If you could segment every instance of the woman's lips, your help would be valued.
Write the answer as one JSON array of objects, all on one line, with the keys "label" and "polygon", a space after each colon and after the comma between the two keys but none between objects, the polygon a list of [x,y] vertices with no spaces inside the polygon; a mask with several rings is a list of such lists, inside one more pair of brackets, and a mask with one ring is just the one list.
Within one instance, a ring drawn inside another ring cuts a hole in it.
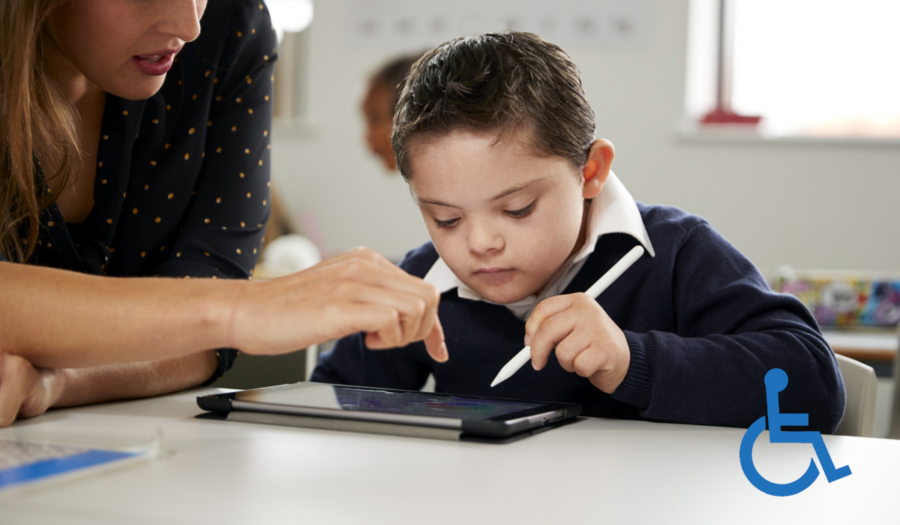
[{"label": "woman's lips", "polygon": [[154,76],[158,76],[166,74],[171,68],[174,62],[175,52],[167,52],[160,54],[135,56],[131,58],[141,72],[147,75]]}]

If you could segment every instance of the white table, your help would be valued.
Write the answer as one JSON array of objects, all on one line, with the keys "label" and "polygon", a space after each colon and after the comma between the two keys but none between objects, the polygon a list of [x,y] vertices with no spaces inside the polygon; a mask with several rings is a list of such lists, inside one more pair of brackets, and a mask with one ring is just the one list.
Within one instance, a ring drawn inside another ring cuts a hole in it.
[{"label": "white table", "polygon": [[[829,485],[822,474],[806,492],[785,499],[767,496],[750,485],[740,469],[738,452],[743,429],[591,419],[507,445],[489,445],[301,429],[192,419],[199,412],[194,397],[211,390],[199,390],[160,398],[56,411],[0,431],[0,437],[96,445],[137,444],[162,429],[166,451],[156,460],[0,498],[0,521],[3,525],[53,523],[292,523],[368,523],[413,524],[508,523],[562,524],[601,523],[897,523],[900,488],[900,441],[831,436],[824,437],[837,467],[849,464],[854,474]],[[768,480],[790,482],[805,471],[813,450],[808,444],[769,445],[765,432],[755,447],[756,466]]]}]

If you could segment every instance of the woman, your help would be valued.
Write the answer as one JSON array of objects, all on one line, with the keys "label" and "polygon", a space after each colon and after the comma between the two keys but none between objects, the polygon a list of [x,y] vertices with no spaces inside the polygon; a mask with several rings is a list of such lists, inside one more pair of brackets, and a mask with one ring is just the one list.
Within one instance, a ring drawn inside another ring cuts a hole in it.
[{"label": "woman", "polygon": [[249,282],[269,211],[269,143],[272,73],[276,42],[266,8],[254,0],[144,0],[0,0],[0,233],[0,426],[45,412],[46,408],[160,394],[198,385],[226,371],[237,350],[257,354],[282,353],[363,330],[370,348],[389,348],[424,339],[435,359],[446,360],[446,348],[436,313],[438,294],[432,286],[409,276],[370,250],[357,249],[292,276],[267,282]]}]

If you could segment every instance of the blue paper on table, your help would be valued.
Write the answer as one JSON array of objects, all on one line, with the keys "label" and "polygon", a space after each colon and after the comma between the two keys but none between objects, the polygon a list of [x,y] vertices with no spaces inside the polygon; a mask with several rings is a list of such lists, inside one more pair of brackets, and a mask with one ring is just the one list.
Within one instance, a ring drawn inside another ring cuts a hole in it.
[{"label": "blue paper on table", "polygon": [[6,489],[81,471],[144,455],[139,453],[91,449],[8,440],[0,440],[0,492]]}]

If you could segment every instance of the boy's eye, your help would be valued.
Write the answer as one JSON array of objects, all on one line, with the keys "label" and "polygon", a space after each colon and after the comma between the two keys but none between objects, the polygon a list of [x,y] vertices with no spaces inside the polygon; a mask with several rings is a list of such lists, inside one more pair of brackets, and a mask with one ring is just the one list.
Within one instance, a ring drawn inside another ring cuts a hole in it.
[{"label": "boy's eye", "polygon": [[447,220],[441,220],[434,218],[435,225],[439,228],[445,228],[454,226],[458,222],[459,218],[455,218]]},{"label": "boy's eye", "polygon": [[535,207],[536,201],[534,201],[524,208],[517,210],[509,210],[504,212],[509,216],[515,218],[522,218],[527,216],[532,213]]}]

